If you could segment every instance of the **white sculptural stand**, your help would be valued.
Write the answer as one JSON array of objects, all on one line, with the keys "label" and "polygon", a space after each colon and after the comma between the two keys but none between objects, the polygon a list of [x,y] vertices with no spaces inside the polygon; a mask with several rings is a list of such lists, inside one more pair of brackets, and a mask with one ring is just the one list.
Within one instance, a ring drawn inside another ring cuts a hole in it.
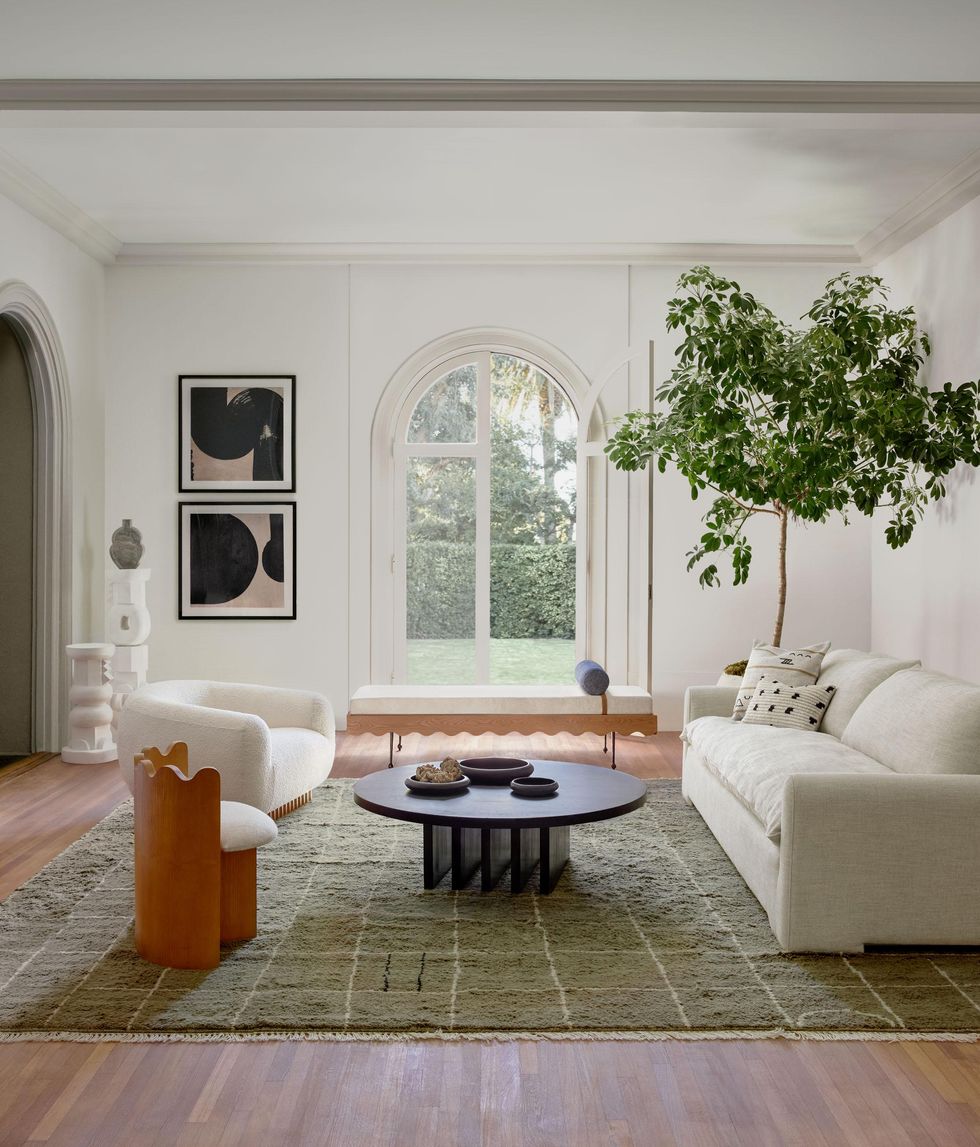
[{"label": "white sculptural stand", "polygon": [[109,636],[117,648],[112,658],[112,688],[111,705],[113,712],[112,727],[115,734],[119,714],[130,694],[146,682],[148,665],[148,648],[145,643],[150,633],[150,615],[145,603],[146,585],[152,572],[148,569],[135,569],[114,570],[109,576],[112,598],[108,618]]},{"label": "white sculptural stand", "polygon": [[62,760],[66,763],[106,763],[117,759],[117,751],[111,728],[113,713],[110,703],[112,693],[111,676],[107,663],[115,651],[114,645],[106,643],[83,643],[66,646],[66,652],[72,663],[72,683],[69,694],[70,711],[69,715],[70,741],[62,750]]}]

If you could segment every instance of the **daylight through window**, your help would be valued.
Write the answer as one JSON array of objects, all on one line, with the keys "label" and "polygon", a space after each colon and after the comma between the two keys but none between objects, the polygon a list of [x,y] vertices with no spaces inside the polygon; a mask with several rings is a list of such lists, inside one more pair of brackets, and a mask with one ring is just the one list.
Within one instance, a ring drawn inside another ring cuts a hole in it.
[{"label": "daylight through window", "polygon": [[426,378],[404,426],[399,482],[403,504],[404,644],[404,679],[413,684],[547,683],[572,681],[575,656],[576,582],[576,413],[566,393],[542,367],[510,353],[480,352],[443,365]]}]

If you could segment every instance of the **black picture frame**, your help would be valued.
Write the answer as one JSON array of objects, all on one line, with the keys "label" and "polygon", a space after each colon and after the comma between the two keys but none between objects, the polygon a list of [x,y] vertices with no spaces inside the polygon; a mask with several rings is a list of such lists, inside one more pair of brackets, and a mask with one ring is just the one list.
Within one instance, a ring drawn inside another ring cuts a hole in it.
[{"label": "black picture frame", "polygon": [[[296,503],[291,501],[241,502],[179,501],[178,509],[178,620],[297,620]],[[256,576],[269,583],[280,579],[270,579],[265,564],[266,551],[272,542],[275,527],[270,521],[269,542],[260,550],[252,525],[241,520],[248,517],[278,516],[282,515],[282,542],[281,546],[283,599],[279,605],[241,603],[241,599],[254,589]],[[194,591],[200,592],[200,579],[196,588],[192,574],[195,544],[202,545],[201,538],[192,519],[196,516],[226,517],[240,519],[237,527],[228,522],[216,523],[210,537],[205,535],[209,550],[198,570],[212,566],[216,593],[229,592],[228,586],[243,585],[242,591],[223,601],[201,603],[193,601]],[[255,545],[256,565],[250,576],[247,568],[242,568],[241,553],[249,549],[247,534]],[[227,567],[214,569],[222,560],[227,560]]]},{"label": "black picture frame", "polygon": [[[183,493],[246,495],[252,493],[296,493],[296,374],[261,375],[251,374],[179,374],[178,379],[178,492]],[[280,443],[279,451],[268,451],[264,445],[269,441],[268,422],[264,423],[265,435],[254,429],[254,418],[238,417],[227,399],[227,390],[260,392],[262,399],[273,404],[269,414],[274,422],[278,414],[281,424],[272,436]],[[239,455],[211,458],[195,441],[191,431],[193,418],[210,421],[216,441],[222,441],[226,449],[244,448]],[[200,478],[194,476],[195,465],[200,469],[203,459],[209,459],[217,469],[248,457],[253,459],[253,476]],[[277,466],[282,470],[278,476],[254,477],[255,470],[275,470]],[[216,397],[211,403],[205,400],[207,391],[225,392],[225,404]],[[281,392],[281,411],[275,410],[275,401],[262,392]],[[194,403],[195,390],[205,401]]]}]

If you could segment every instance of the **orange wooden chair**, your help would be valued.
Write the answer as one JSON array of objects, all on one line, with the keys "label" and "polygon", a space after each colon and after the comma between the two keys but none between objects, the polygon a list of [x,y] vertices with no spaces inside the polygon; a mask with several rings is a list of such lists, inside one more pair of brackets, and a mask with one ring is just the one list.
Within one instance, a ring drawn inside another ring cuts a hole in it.
[{"label": "orange wooden chair", "polygon": [[216,967],[220,958],[220,944],[253,938],[257,931],[256,877],[256,849],[277,836],[275,822],[253,806],[220,800],[220,776],[215,769],[203,768],[190,775],[186,743],[176,742],[165,753],[156,748],[145,748],[135,759],[135,839],[136,949],[145,959],[164,966],[203,969]]}]

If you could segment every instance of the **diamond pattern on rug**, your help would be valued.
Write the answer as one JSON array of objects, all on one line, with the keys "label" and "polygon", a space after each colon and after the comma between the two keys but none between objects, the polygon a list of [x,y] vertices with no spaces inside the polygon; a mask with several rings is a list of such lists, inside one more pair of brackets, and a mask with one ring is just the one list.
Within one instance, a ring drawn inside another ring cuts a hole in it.
[{"label": "diamond pattern on rug", "polygon": [[554,894],[540,897],[534,877],[524,894],[511,896],[506,876],[492,893],[421,889],[421,828],[375,816],[353,805],[350,780],[330,780],[315,793],[314,801],[281,820],[279,839],[259,854],[259,937],[223,950],[220,967],[204,972],[161,968],[141,960],[132,946],[132,808],[124,805],[0,905],[0,1031],[7,1032],[524,1032],[800,1031],[805,1032],[980,1031],[980,952],[920,951],[850,955],[787,955],[779,952],[764,913],[695,810],[683,802],[678,781],[651,781],[647,805],[624,818],[572,828],[572,858]]}]

